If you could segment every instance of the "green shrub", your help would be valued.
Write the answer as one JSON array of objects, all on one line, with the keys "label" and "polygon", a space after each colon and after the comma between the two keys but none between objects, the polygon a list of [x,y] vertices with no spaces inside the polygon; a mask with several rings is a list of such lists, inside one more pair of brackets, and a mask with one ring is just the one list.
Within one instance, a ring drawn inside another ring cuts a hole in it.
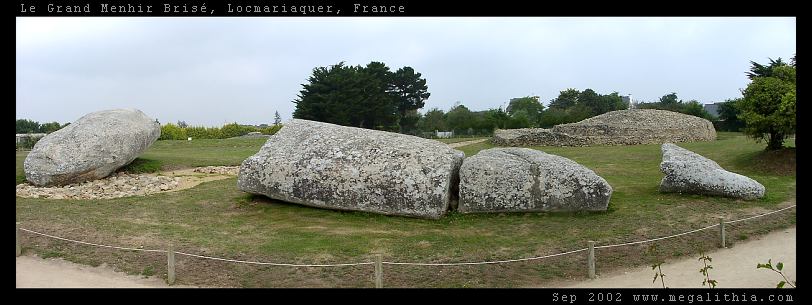
[{"label": "green shrub", "polygon": [[272,135],[279,131],[283,126],[284,125],[278,124],[280,125],[275,125],[260,129],[259,131],[263,134],[268,135]]},{"label": "green shrub", "polygon": [[207,128],[205,127],[200,127],[194,126],[196,127],[189,127],[185,128],[187,136],[192,138],[195,139],[210,139],[207,132]]},{"label": "green shrub", "polygon": [[251,132],[253,128],[249,128],[244,126],[242,126],[237,123],[232,123],[230,124],[224,125],[221,129],[222,134],[222,138],[228,138],[241,136]]},{"label": "green shrub", "polygon": [[161,126],[161,133],[160,140],[186,140],[187,138],[186,130],[172,123],[169,123]]}]

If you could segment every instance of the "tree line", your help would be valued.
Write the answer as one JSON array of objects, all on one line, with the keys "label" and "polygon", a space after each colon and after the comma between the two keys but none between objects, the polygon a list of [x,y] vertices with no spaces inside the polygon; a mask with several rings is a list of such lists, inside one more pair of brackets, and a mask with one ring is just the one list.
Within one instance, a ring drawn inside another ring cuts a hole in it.
[{"label": "tree line", "polygon": [[61,124],[57,122],[42,123],[42,124],[36,121],[25,119],[16,119],[16,134],[39,133],[50,133],[58,130],[70,124],[70,123]]}]

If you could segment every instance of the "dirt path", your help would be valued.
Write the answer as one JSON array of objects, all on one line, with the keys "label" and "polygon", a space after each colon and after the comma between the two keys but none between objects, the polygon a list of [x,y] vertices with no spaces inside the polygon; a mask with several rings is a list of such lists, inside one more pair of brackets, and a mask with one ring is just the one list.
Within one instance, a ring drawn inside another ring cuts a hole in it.
[{"label": "dirt path", "polygon": [[448,144],[449,147],[451,148],[455,148],[473,144],[483,142],[489,140],[488,138],[484,139],[481,139],[469,141],[460,142]]},{"label": "dirt path", "polygon": [[[77,264],[60,259],[43,259],[36,256],[22,256],[16,258],[16,288],[162,288],[169,288],[165,281],[156,277],[145,278],[141,276],[136,276],[114,271],[111,267],[104,265],[94,267]],[[183,286],[170,286],[174,287],[185,287]]]},{"label": "dirt path", "polygon": [[[778,262],[784,262],[784,274],[792,281],[797,280],[796,273],[796,227],[776,231],[753,240],[737,244],[730,248],[718,250],[708,254],[713,259],[709,264],[713,267],[709,272],[710,278],[718,281],[717,288],[774,288],[779,281],[783,280],[779,274],[766,269],[756,269],[757,263],[766,263],[768,259],[772,259],[773,267]],[[644,266],[629,271],[598,275],[597,279],[574,283],[565,286],[573,288],[662,288],[660,281],[653,283],[654,271],[649,267]],[[698,270],[704,266],[697,256],[684,259],[665,262],[662,266],[662,272],[665,276],[665,285],[670,288],[702,288],[703,276]],[[599,252],[596,266],[600,268]]]}]

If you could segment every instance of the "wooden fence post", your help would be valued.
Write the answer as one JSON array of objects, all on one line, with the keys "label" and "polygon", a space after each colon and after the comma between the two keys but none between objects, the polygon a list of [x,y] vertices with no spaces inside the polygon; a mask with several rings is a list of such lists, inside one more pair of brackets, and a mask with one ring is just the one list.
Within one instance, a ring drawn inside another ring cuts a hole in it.
[{"label": "wooden fence post", "polygon": [[21,256],[21,246],[19,230],[20,222],[16,222],[16,255],[17,257]]},{"label": "wooden fence post", "polygon": [[591,280],[592,279],[596,278],[595,265],[595,255],[594,248],[595,242],[593,241],[588,241],[588,276]]},{"label": "wooden fence post", "polygon": [[168,275],[168,283],[169,285],[173,285],[175,281],[175,259],[174,254],[175,254],[172,243],[171,245],[170,243],[167,251]]},{"label": "wooden fence post", "polygon": [[725,224],[724,218],[720,216],[719,218],[718,216],[720,227],[720,232],[721,248],[725,248],[726,247]]},{"label": "wooden fence post", "polygon": [[375,288],[382,288],[382,255],[380,254],[376,254],[375,267]]}]

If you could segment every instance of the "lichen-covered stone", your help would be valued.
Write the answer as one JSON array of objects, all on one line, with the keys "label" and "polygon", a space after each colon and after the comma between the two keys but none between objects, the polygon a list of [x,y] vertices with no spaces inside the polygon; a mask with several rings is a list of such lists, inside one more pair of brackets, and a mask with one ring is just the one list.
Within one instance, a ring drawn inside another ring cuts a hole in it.
[{"label": "lichen-covered stone", "polygon": [[116,109],[94,112],[86,115],[69,125],[42,138],[33,148],[24,161],[24,169],[27,180],[34,185],[43,186],[63,185],[99,179],[109,175],[119,168],[130,163],[160,137],[160,125],[137,109]]},{"label": "lichen-covered stone", "polygon": [[662,145],[663,160],[659,167],[665,176],[660,183],[660,192],[672,192],[708,195],[747,199],[755,199],[763,197],[765,193],[765,187],[751,178],[725,170],[715,162],[700,155],[670,143],[666,143]]},{"label": "lichen-covered stone", "polygon": [[497,130],[492,140],[494,144],[504,146],[582,146],[605,145],[629,145],[677,142],[712,141],[716,139],[716,132],[711,122],[698,117],[670,111],[649,109],[634,109],[613,111],[574,123],[557,125],[550,129],[534,128]]},{"label": "lichen-covered stone", "polygon": [[293,119],[268,140],[258,153],[245,160],[240,167],[238,178],[238,189],[251,193],[264,195],[276,199],[311,206],[331,209],[364,211],[390,215],[401,215],[436,219],[445,214],[452,199],[453,188],[458,181],[458,171],[464,154],[436,141],[400,134],[297,119]]},{"label": "lichen-covered stone", "polygon": [[459,211],[463,213],[480,212],[519,212],[542,211],[606,211],[613,190],[606,181],[591,170],[569,159],[527,148],[492,148],[481,151],[473,156],[465,158],[460,169]]}]

